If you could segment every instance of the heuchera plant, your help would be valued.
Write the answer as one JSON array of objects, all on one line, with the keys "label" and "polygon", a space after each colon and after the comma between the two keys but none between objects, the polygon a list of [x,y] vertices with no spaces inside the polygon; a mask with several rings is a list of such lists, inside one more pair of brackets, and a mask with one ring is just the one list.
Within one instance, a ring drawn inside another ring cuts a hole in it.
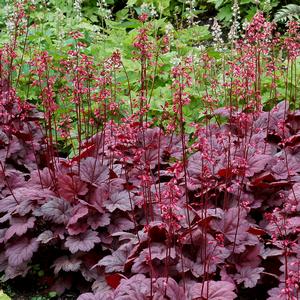
[{"label": "heuchera plant", "polygon": [[[147,100],[147,63],[151,47],[142,30],[135,44],[142,64],[140,106],[131,116],[113,121],[106,114],[109,109],[105,99],[112,92],[107,89],[112,80],[107,71],[99,77],[93,91],[87,84],[92,78],[92,68],[89,57],[80,54],[79,48],[84,46],[78,42],[69,59],[63,62],[69,68],[64,78],[73,84],[74,89],[66,88],[61,96],[71,97],[78,119],[78,152],[71,158],[60,157],[55,144],[54,128],[56,107],[54,97],[56,76],[47,77],[51,60],[46,53],[36,57],[32,75],[35,79],[31,84],[40,86],[45,130],[41,130],[41,115],[30,103],[21,101],[7,78],[0,79],[0,224],[0,269],[6,281],[31,274],[33,264],[39,262],[47,273],[44,279],[50,289],[62,294],[65,289],[78,288],[79,300],[114,299],[188,299],[231,300],[246,292],[259,293],[271,300],[299,298],[300,225],[300,111],[289,107],[289,101],[281,101],[269,111],[262,111],[259,84],[259,68],[256,74],[252,67],[258,62],[257,53],[264,53],[273,41],[260,42],[274,29],[259,13],[247,30],[248,45],[238,40],[236,48],[243,53],[236,61],[230,62],[232,81],[223,83],[226,91],[230,93],[228,107],[215,109],[209,94],[204,98],[210,103],[204,125],[196,124],[192,136],[186,135],[184,107],[190,103],[188,89],[192,84],[192,61],[189,57],[173,68],[171,73],[173,97],[171,103],[173,114],[164,109],[163,121],[169,121],[167,128],[147,122],[148,105]],[[99,94],[98,105],[100,125],[85,130],[86,140],[79,137],[86,123],[94,119],[81,108],[91,91]],[[293,36],[298,34],[293,24],[286,46],[290,60],[300,54]],[[109,62],[116,69],[121,66],[121,58],[117,51]],[[63,133],[67,139],[71,134],[68,128]],[[73,33],[75,41],[81,37],[78,33]],[[237,104],[241,101],[245,103],[238,109]]]},{"label": "heuchera plant", "polygon": [[[227,299],[234,299],[239,289],[263,286],[272,279],[269,294],[271,299],[287,294],[295,298],[298,292],[299,268],[299,175],[300,169],[298,132],[294,130],[300,126],[298,111],[286,112],[287,103],[282,102],[269,113],[257,113],[253,122],[253,116],[247,116],[252,125],[252,133],[240,127],[240,118],[246,119],[243,112],[236,115],[226,124],[220,126],[212,125],[205,131],[199,129],[196,133],[197,139],[192,148],[196,149],[189,158],[187,164],[187,190],[182,169],[174,171],[178,166],[170,157],[180,160],[181,143],[175,135],[172,139],[158,128],[136,128],[131,122],[120,125],[112,123],[101,133],[85,143],[83,149],[89,149],[80,160],[80,171],[78,157],[68,160],[58,158],[55,178],[50,168],[20,170],[9,164],[9,156],[2,177],[0,210],[2,227],[1,232],[1,266],[7,280],[19,275],[25,276],[35,253],[42,249],[49,251],[59,248],[56,257],[49,263],[57,277],[62,273],[80,272],[87,282],[91,282],[95,294],[83,294],[79,299],[128,299],[174,297],[178,299],[194,299],[201,297],[208,299],[220,299],[221,295]],[[248,145],[246,154],[243,150],[245,138],[253,140]],[[14,151],[15,157],[22,157],[24,148]],[[208,157],[204,156],[204,147],[212,154]],[[228,167],[228,154],[229,148],[232,156]],[[3,142],[1,151],[8,151]],[[187,212],[190,216],[190,227],[187,221]],[[147,178],[144,171],[146,167],[149,173]],[[281,269],[274,270],[274,263]],[[186,204],[186,192],[188,196],[188,208]],[[198,140],[206,141],[200,146]]]}]

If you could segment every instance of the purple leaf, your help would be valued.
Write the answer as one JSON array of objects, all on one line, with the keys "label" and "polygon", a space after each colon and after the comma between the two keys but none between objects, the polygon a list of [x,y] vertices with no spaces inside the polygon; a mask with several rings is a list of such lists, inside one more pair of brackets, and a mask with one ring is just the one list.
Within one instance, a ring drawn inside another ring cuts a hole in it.
[{"label": "purple leaf", "polygon": [[18,202],[16,198],[11,195],[10,195],[6,197],[2,199],[1,198],[0,205],[0,213],[7,213],[5,212],[11,213],[15,211],[18,205]]},{"label": "purple leaf", "polygon": [[217,115],[228,118],[229,117],[232,115],[232,110],[230,108],[224,107],[225,108],[220,108],[213,110],[212,114],[213,113],[215,115]]},{"label": "purple leaf", "polygon": [[24,263],[29,261],[32,257],[34,252],[38,251],[38,244],[37,239],[33,238],[29,240],[26,236],[8,245],[5,253],[8,259],[9,266],[16,267],[23,264]]},{"label": "purple leaf", "polygon": [[45,219],[53,222],[59,224],[67,224],[70,218],[71,211],[70,213],[71,208],[70,204],[65,200],[60,198],[54,197],[51,200],[42,205],[40,210],[41,210],[42,215]]},{"label": "purple leaf", "polygon": [[153,148],[155,149],[146,149],[143,154],[140,161],[142,163],[147,164],[153,169],[158,162],[158,153],[159,153],[157,148]]},{"label": "purple leaf", "polygon": [[[164,244],[158,243],[153,243],[150,248],[151,250],[151,258],[154,259],[165,260],[168,255],[171,259],[175,259],[176,257],[176,253],[175,248],[171,247],[171,248],[166,247]],[[145,249],[147,253],[149,253],[149,248]]]},{"label": "purple leaf", "polygon": [[20,276],[24,277],[28,272],[30,268],[31,267],[26,264],[28,263],[25,263],[20,265],[14,266],[8,265],[6,269],[5,270],[5,275],[4,280],[12,279],[18,276]]},{"label": "purple leaf", "polygon": [[[93,265],[88,265],[87,265],[83,262],[80,269],[81,274],[85,279],[87,281],[93,281],[98,278],[99,274],[97,269],[92,269]],[[93,264],[95,263],[94,259],[93,261]]]},{"label": "purple leaf", "polygon": [[109,184],[109,188],[111,192],[111,193],[120,192],[124,190],[124,186],[126,185],[126,180],[122,178],[114,178],[110,180]]},{"label": "purple leaf", "polygon": [[126,260],[127,256],[126,258],[123,253],[120,251],[116,251],[111,255],[109,255],[100,260],[97,265],[101,266],[105,266],[105,271],[108,273],[114,272],[114,271],[118,272],[122,272],[124,271],[124,267]]},{"label": "purple leaf", "polygon": [[298,154],[292,152],[294,151],[288,148],[284,151],[282,150],[281,152],[277,153],[275,157],[276,159],[276,165],[274,162],[272,165],[272,171],[274,171],[276,180],[277,179],[287,179],[289,174],[289,176],[293,176],[297,175],[298,172],[300,172],[300,159]]},{"label": "purple leaf", "polygon": [[88,226],[87,222],[85,217],[87,216],[89,211],[87,207],[82,205],[83,204],[78,204],[78,205],[74,207],[72,212],[73,216],[70,219],[67,226],[68,232],[70,235],[74,235],[85,232],[87,230]]},{"label": "purple leaf", "polygon": [[42,243],[45,244],[54,239],[55,237],[52,231],[48,230],[47,230],[43,232],[38,236],[37,241]]},{"label": "purple leaf", "polygon": [[274,288],[268,291],[268,294],[271,296],[266,300],[287,300],[287,295],[283,292],[285,287],[285,286],[286,285],[282,284],[281,283],[279,288]]},{"label": "purple leaf", "polygon": [[115,251],[110,255],[106,256],[100,260],[97,264],[97,265],[101,266],[105,266],[105,270],[107,273],[118,272],[123,272],[124,270],[124,266],[132,248],[133,247],[129,245],[125,245],[125,248],[124,246]]},{"label": "purple leaf", "polygon": [[11,155],[16,153],[22,150],[22,145],[16,136],[13,136],[10,142],[9,146],[9,150],[8,155],[11,156]]},{"label": "purple leaf", "polygon": [[69,220],[68,225],[77,223],[79,219],[83,218],[84,217],[88,214],[88,209],[87,207],[80,204],[79,204],[73,208],[72,212],[72,216]]},{"label": "purple leaf", "polygon": [[5,270],[8,266],[8,262],[7,258],[5,254],[5,252],[0,252],[0,272],[6,271]]},{"label": "purple leaf", "polygon": [[115,296],[114,298],[114,293],[111,291],[105,291],[104,293],[102,292],[98,292],[95,294],[95,298],[97,298],[94,300],[116,300]]},{"label": "purple leaf", "polygon": [[266,257],[274,256],[278,256],[283,254],[283,250],[282,249],[270,248],[265,248],[261,251],[260,256],[264,259],[268,258]]},{"label": "purple leaf", "polygon": [[68,225],[67,228],[69,235],[77,235],[86,232],[89,226],[86,222],[86,220],[79,220],[78,222],[71,224]]},{"label": "purple leaf", "polygon": [[257,282],[260,278],[260,275],[264,268],[253,268],[249,266],[242,268],[238,268],[239,273],[234,275],[234,277],[238,284],[244,282],[244,286],[247,288],[252,288],[256,286]]},{"label": "purple leaf", "polygon": [[25,217],[12,217],[10,221],[11,225],[7,230],[5,234],[5,241],[9,240],[12,236],[16,234],[16,235],[21,236],[27,232],[27,230],[34,227],[35,219],[34,217],[27,218]]},{"label": "purple leaf", "polygon": [[169,279],[163,278],[158,278],[155,283],[154,286],[154,291],[153,300],[167,299],[178,300],[186,300],[186,297],[183,288],[178,285],[176,281],[172,278],[167,278]]},{"label": "purple leaf", "polygon": [[71,202],[74,202],[78,195],[82,196],[86,194],[88,191],[88,187],[87,189],[86,183],[82,182],[78,176],[77,176],[62,175],[58,177],[58,187],[59,195],[65,199]]},{"label": "purple leaf", "polygon": [[2,228],[1,230],[0,228],[0,244],[4,242],[5,232],[6,234],[7,229],[6,228]]},{"label": "purple leaf", "polygon": [[60,274],[59,278],[49,287],[49,290],[54,291],[59,295],[63,294],[67,289],[71,289],[72,283],[72,276],[69,274],[64,275],[64,276]]},{"label": "purple leaf", "polygon": [[158,145],[159,139],[159,135],[163,135],[163,133],[161,129],[159,128],[147,128],[146,130],[142,132],[138,132],[137,137],[139,143],[143,143],[145,147],[153,146],[153,145],[157,147]]},{"label": "purple leaf", "polygon": [[83,293],[85,294],[81,294],[77,299],[78,300],[96,300],[96,298],[94,294],[92,293]]},{"label": "purple leaf", "polygon": [[[151,256],[152,260],[155,259],[162,261],[166,259],[169,254],[170,256],[170,261],[176,258],[176,253],[174,248],[166,249],[168,248],[164,245],[160,243],[153,243],[153,245],[151,245]],[[134,261],[134,263],[132,267],[132,272],[137,273],[145,273],[149,271],[149,265],[147,261],[147,259],[149,256],[149,249],[145,248]],[[169,253],[166,251],[170,250],[170,252]]]},{"label": "purple leaf", "polygon": [[248,177],[252,177],[254,174],[259,173],[264,170],[265,170],[265,166],[270,162],[272,158],[270,155],[262,154],[257,154],[255,151],[249,158],[248,156],[246,171],[246,176]]},{"label": "purple leaf", "polygon": [[108,213],[101,214],[97,213],[92,214],[91,212],[88,217],[87,222],[91,227],[94,231],[95,230],[100,227],[104,227],[110,224],[110,217]]},{"label": "purple leaf", "polygon": [[106,280],[106,276],[98,275],[97,279],[93,282],[92,287],[93,292],[97,293],[98,292],[103,294],[104,292],[111,291],[111,287],[108,284]]},{"label": "purple leaf", "polygon": [[286,232],[289,233],[293,233],[297,234],[297,232],[300,232],[300,216],[294,216],[296,217],[292,217],[288,219],[287,220],[286,225],[287,227]]},{"label": "purple leaf", "polygon": [[196,261],[192,260],[189,258],[183,255],[182,258],[183,261],[179,261],[177,265],[177,270],[180,272],[184,271],[185,272],[190,271],[196,277],[202,276],[205,272],[209,273],[213,273],[217,270],[217,265],[225,262],[225,259],[229,257],[232,252],[225,247],[218,246],[216,241],[211,237],[207,233],[206,238],[206,242],[204,239],[200,239],[204,242],[200,242],[197,253],[196,257]]},{"label": "purple leaf", "polygon": [[28,188],[28,195],[26,190],[24,191],[19,191],[20,195],[20,197],[22,200],[19,205],[17,211],[20,215],[25,215],[32,211],[38,206],[44,203],[48,198],[52,198],[54,193],[49,190],[45,189],[38,189]]},{"label": "purple leaf", "polygon": [[4,223],[9,220],[10,220],[11,216],[11,215],[12,214],[8,213],[4,215],[0,218],[0,224],[3,223]]},{"label": "purple leaf", "polygon": [[259,243],[258,245],[252,246],[248,246],[243,248],[243,252],[230,257],[227,259],[236,265],[236,268],[243,268],[249,266],[253,269],[259,266],[261,262],[260,254],[261,252],[261,246]]},{"label": "purple leaf", "polygon": [[[5,165],[5,163],[7,151],[4,150],[6,149],[0,149],[0,163],[2,163],[2,165]],[[5,180],[1,181],[1,187],[2,186],[4,186],[4,181]],[[0,180],[3,178],[4,180],[4,175],[2,174],[1,175]],[[1,174],[2,172],[2,171],[1,169]]]},{"label": "purple leaf", "polygon": [[224,281],[206,281],[202,284],[203,283],[197,283],[191,286],[189,292],[191,299],[196,299],[196,298],[208,300],[232,300],[236,298],[237,296],[234,292],[235,287],[232,283]]},{"label": "purple leaf", "polygon": [[53,185],[53,179],[51,174],[51,170],[49,168],[45,168],[42,170],[36,170],[32,172],[31,173],[31,178],[29,182],[32,184],[38,185],[42,185],[43,188],[51,188]]},{"label": "purple leaf", "polygon": [[116,290],[115,291],[115,300],[144,300],[149,299],[146,297],[150,295],[150,279],[141,274],[137,274],[126,280],[122,279],[120,284]]},{"label": "purple leaf", "polygon": [[71,236],[67,237],[65,244],[66,247],[73,253],[80,251],[86,252],[94,248],[95,244],[100,242],[101,241],[99,237],[98,236],[97,232],[90,230],[89,230],[84,233],[82,233],[76,236]]},{"label": "purple leaf", "polygon": [[[283,180],[288,178],[288,172],[287,165],[284,158],[279,157],[274,163],[272,167],[272,172],[273,170],[275,179],[279,180],[281,179]],[[292,171],[291,175],[295,175],[293,173]]]},{"label": "purple leaf", "polygon": [[284,133],[283,130],[278,128],[278,124],[280,121],[284,121],[285,110],[287,114],[288,106],[289,106],[287,101],[281,101],[277,106],[272,109],[270,113],[266,112],[262,112],[254,123],[254,127],[261,129],[267,129],[268,127],[269,132],[276,132],[277,134],[282,133]]},{"label": "purple leaf", "polygon": [[8,184],[11,190],[14,190],[18,188],[24,187],[25,183],[24,174],[16,170],[7,170],[5,173],[5,183]]},{"label": "purple leaf", "polygon": [[109,170],[107,166],[101,165],[100,161],[96,159],[93,157],[88,157],[81,162],[80,167],[80,178],[84,181],[97,186],[101,184],[102,183],[106,182],[109,177]]},{"label": "purple leaf", "polygon": [[246,217],[246,213],[244,209],[232,208],[231,208],[227,210],[229,211],[224,212],[224,217],[220,220],[212,220],[211,223],[211,227],[215,230],[224,234],[224,235],[230,242],[234,242],[234,240],[237,244],[239,243],[246,238],[249,225],[245,218]]},{"label": "purple leaf", "polygon": [[96,209],[98,212],[103,213],[104,211],[104,203],[108,200],[109,194],[108,189],[108,185],[104,184],[102,184],[92,192],[90,196],[88,201],[89,203],[88,205]]},{"label": "purple leaf", "polygon": [[120,191],[122,192],[112,194],[110,197],[110,201],[109,199],[105,204],[105,207],[111,212],[112,212],[117,209],[119,209],[122,211],[129,211],[131,210],[131,206],[130,199],[128,193],[130,192],[126,191]]},{"label": "purple leaf", "polygon": [[193,275],[194,276],[198,278],[199,277],[203,275],[206,269],[204,265],[202,263],[196,262],[188,258],[183,256],[178,263],[176,267],[176,268],[178,271],[179,272],[191,272]]},{"label": "purple leaf", "polygon": [[115,300],[114,293],[110,291],[105,291],[107,292],[97,292],[96,294],[88,293],[82,294],[76,299],[79,300]]},{"label": "purple leaf", "polygon": [[109,233],[112,234],[116,232],[122,231],[129,230],[134,228],[134,223],[130,220],[126,218],[119,217],[117,218],[112,218],[112,222],[110,224],[108,228]]},{"label": "purple leaf", "polygon": [[33,188],[21,187],[14,190],[13,194],[1,199],[0,204],[0,213],[4,213],[7,212],[12,213],[16,211],[21,215],[25,215],[35,208],[37,204],[41,204],[49,197],[53,195],[53,193],[46,189],[42,190],[37,187]]},{"label": "purple leaf", "polygon": [[9,143],[9,139],[7,135],[0,129],[0,146],[4,145],[8,145]]},{"label": "purple leaf", "polygon": [[78,271],[82,262],[82,261],[75,257],[72,257],[70,258],[66,256],[62,256],[55,260],[55,261],[52,266],[53,268],[54,266],[54,273],[57,274],[58,274],[59,271],[62,270],[66,272],[73,272]]},{"label": "purple leaf", "polygon": [[298,110],[294,110],[296,111],[292,111],[288,116],[287,121],[288,128],[289,127],[293,133],[295,133],[300,132],[300,111]]}]

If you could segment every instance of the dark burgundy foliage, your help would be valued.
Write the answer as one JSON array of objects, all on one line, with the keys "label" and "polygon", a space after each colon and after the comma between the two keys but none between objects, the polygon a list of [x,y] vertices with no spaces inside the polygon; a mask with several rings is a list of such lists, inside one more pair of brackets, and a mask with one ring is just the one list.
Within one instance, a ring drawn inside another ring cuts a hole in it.
[{"label": "dark burgundy foliage", "polygon": [[[189,150],[185,169],[183,163],[181,139],[174,134],[169,135],[159,128],[136,127],[136,123],[126,122],[118,125],[111,122],[103,132],[83,143],[82,155],[69,160],[57,157],[55,167],[52,163],[44,164],[47,148],[37,121],[39,117],[33,107],[26,104],[4,107],[9,113],[0,123],[0,223],[0,267],[7,281],[31,272],[32,264],[39,252],[50,256],[45,263],[56,278],[62,281],[61,276],[65,276],[65,284],[50,283],[49,289],[56,289],[59,293],[77,284],[68,274],[77,274],[85,284],[78,284],[79,300],[148,299],[191,299],[228,300],[235,299],[240,291],[267,286],[270,300],[280,299],[288,279],[293,280],[299,271],[300,251],[299,237],[300,221],[300,120],[286,110],[287,103],[281,102],[271,112],[251,113],[238,112],[232,115],[227,110],[219,110],[215,113],[228,118],[228,123],[221,125],[211,124],[204,130],[198,129],[193,137],[193,143]],[[240,117],[253,127],[251,131],[240,125]],[[288,293],[295,296],[298,292],[296,288]],[[281,269],[274,269],[274,263]],[[247,140],[248,148],[243,147]]]}]

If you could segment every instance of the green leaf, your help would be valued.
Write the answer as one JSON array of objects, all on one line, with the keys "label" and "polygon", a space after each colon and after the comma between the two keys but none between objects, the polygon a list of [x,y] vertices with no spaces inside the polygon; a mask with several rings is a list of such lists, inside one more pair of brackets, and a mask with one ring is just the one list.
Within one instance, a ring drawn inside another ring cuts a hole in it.
[{"label": "green leaf", "polygon": [[163,87],[159,87],[153,90],[153,92],[150,104],[151,105],[151,109],[154,110],[162,112],[162,106],[167,100],[171,98],[170,89],[170,85],[167,85]]},{"label": "green leaf", "polygon": [[53,298],[57,296],[57,292],[53,291],[51,291],[52,292],[49,292],[48,296],[50,297],[48,298]]},{"label": "green leaf", "polygon": [[286,22],[288,18],[289,19],[300,19],[300,5],[292,4],[290,4],[283,7],[278,11],[276,13],[274,19],[275,22]]},{"label": "green leaf", "polygon": [[132,29],[139,28],[141,26],[141,22],[138,20],[134,19],[130,19],[130,20],[123,22],[115,22],[108,20],[106,21],[108,25],[112,28],[125,28]]},{"label": "green leaf", "polygon": [[188,42],[195,43],[210,39],[210,33],[209,28],[207,25],[201,26],[197,25],[190,28],[179,30],[178,30],[176,34],[178,39],[182,42],[186,44],[190,43]]},{"label": "green leaf", "polygon": [[128,0],[127,2],[127,6],[130,7],[134,6],[137,2],[139,0]]},{"label": "green leaf", "polygon": [[0,300],[10,300],[12,299],[1,290],[0,291]]},{"label": "green leaf", "polygon": [[166,18],[162,18],[162,19],[155,20],[150,23],[153,24],[155,29],[161,28],[165,26],[166,24],[165,19],[166,21]]},{"label": "green leaf", "polygon": [[221,8],[218,13],[217,16],[218,19],[226,23],[229,23],[231,21],[232,13],[231,5],[229,5],[231,4],[227,5]]},{"label": "green leaf", "polygon": [[168,7],[169,9],[170,4],[170,0],[158,0],[160,1],[155,1],[155,3],[158,8],[158,9],[160,12],[166,10]]},{"label": "green leaf", "polygon": [[211,57],[215,58],[216,59],[220,59],[222,57],[221,53],[216,51],[212,48],[209,48],[207,52],[207,54]]},{"label": "green leaf", "polygon": [[246,17],[247,20],[250,21],[256,13],[257,11],[256,7],[251,7],[251,9],[249,9]]},{"label": "green leaf", "polygon": [[93,23],[96,23],[98,20],[97,16],[93,14],[94,15],[90,15],[89,18]]},{"label": "green leaf", "polygon": [[209,0],[206,2],[215,4],[215,8],[218,9],[223,5],[225,5],[223,4],[230,2],[227,0]]},{"label": "green leaf", "polygon": [[117,21],[122,20],[127,18],[129,11],[129,9],[125,8],[126,9],[119,10],[116,14],[116,19]]}]

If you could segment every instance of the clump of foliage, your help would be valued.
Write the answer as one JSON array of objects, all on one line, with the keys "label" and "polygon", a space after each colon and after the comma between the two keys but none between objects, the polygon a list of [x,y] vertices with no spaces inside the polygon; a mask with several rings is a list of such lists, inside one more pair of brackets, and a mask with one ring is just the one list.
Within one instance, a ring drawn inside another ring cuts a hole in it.
[{"label": "clump of foliage", "polygon": [[[45,270],[52,270],[60,285],[58,292],[71,287],[77,276],[84,278],[87,285],[92,284],[96,299],[116,299],[122,296],[133,297],[169,297],[174,294],[179,299],[193,299],[202,296],[213,299],[221,293],[227,295],[227,299],[234,299],[237,294],[233,291],[268,289],[270,295],[284,293],[295,296],[297,291],[299,251],[299,206],[297,193],[299,187],[298,134],[300,126],[299,111],[288,112],[286,102],[282,102],[270,112],[252,113],[241,112],[229,117],[228,123],[220,126],[212,125],[205,128],[198,128],[191,147],[183,146],[191,154],[183,166],[183,150],[180,137],[166,134],[159,128],[145,128],[129,122],[119,125],[112,123],[103,131],[94,136],[84,144],[81,155],[69,160],[56,158],[55,166],[21,172],[8,165],[4,171],[0,207],[2,227],[1,231],[3,247],[1,254],[1,265],[7,280],[28,273],[34,256],[40,251],[49,258],[44,264]],[[228,110],[217,110],[217,114],[227,115]],[[280,268],[279,272],[274,267],[274,263]]]},{"label": "clump of foliage", "polygon": [[198,41],[189,38],[189,27],[180,31],[190,46],[176,45],[176,33],[163,30],[159,22],[150,20],[147,12],[142,11],[123,49],[111,49],[109,55],[101,59],[92,55],[94,43],[77,28],[68,33],[69,38],[59,54],[35,48],[29,41],[33,25],[39,26],[29,18],[34,8],[26,2],[19,2],[11,19],[13,38],[1,48],[0,75],[0,268],[4,281],[12,282],[20,277],[36,279],[38,288],[62,294],[66,291],[73,291],[79,299],[231,299],[248,294],[252,297],[260,295],[271,300],[296,299],[299,292],[300,164],[299,151],[300,113],[297,101],[297,68],[300,51],[298,22],[290,22],[285,36],[278,34],[274,24],[266,20],[261,12],[257,13],[244,32],[236,26],[229,45],[225,44],[215,21],[214,47],[193,52]]}]

